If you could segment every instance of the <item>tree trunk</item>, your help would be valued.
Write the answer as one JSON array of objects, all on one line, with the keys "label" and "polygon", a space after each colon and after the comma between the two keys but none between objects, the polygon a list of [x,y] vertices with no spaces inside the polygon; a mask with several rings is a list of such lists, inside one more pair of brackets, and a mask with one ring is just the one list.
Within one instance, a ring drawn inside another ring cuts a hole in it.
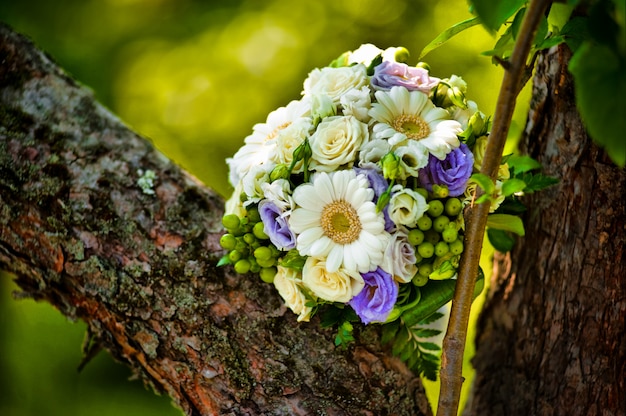
[{"label": "tree trunk", "polygon": [[[255,276],[236,276],[230,268],[216,268],[217,261],[223,253],[219,245],[224,201],[153,148],[149,142],[127,129],[117,118],[95,102],[91,92],[71,79],[27,40],[0,23],[0,267],[13,273],[24,295],[52,303],[66,316],[86,320],[91,340],[86,350],[87,355],[101,346],[130,367],[155,390],[169,394],[187,415],[310,415],[400,415],[431,414],[419,379],[381,349],[376,328],[360,330],[356,344],[345,350],[334,348],[334,331],[320,328],[319,322],[297,323],[294,315],[284,307],[275,290]],[[152,185],[145,174],[149,169],[156,174]]]},{"label": "tree trunk", "polygon": [[526,235],[509,256],[497,256],[489,297],[479,322],[475,363],[477,370],[473,398],[467,413],[476,415],[626,415],[626,263],[625,255],[626,231],[626,171],[614,166],[603,151],[591,142],[576,110],[572,79],[566,68],[571,52],[563,45],[541,55],[534,82],[533,99],[521,151],[539,159],[548,174],[560,178],[559,185],[527,198],[529,209],[525,216]]}]

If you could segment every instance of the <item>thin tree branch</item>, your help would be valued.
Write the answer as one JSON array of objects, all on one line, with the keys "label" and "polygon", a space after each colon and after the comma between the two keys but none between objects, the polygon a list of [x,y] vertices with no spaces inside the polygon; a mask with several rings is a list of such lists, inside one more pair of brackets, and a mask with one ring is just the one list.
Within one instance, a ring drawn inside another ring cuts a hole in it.
[{"label": "thin tree branch", "polygon": [[[442,365],[440,374],[441,386],[437,412],[437,416],[457,416],[460,394],[463,381],[462,371],[464,350],[474,288],[478,272],[480,256],[490,204],[486,202],[472,206],[466,212],[466,231],[464,245],[465,249],[462,256],[455,293],[451,307],[451,312],[447,330],[443,343]],[[493,125],[481,168],[481,173],[485,174],[495,181],[520,87],[526,68],[527,58],[532,46],[536,30],[551,0],[532,0],[526,12],[511,58],[509,68],[505,71],[495,113]]]}]

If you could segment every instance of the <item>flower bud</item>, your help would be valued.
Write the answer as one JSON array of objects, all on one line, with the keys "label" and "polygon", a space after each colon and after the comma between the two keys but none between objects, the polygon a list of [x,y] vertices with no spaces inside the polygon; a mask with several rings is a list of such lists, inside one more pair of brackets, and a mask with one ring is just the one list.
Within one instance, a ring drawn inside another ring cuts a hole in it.
[{"label": "flower bud", "polygon": [[430,65],[428,63],[424,62],[418,62],[415,66],[419,68],[425,69],[426,71],[430,72]]},{"label": "flower bud", "polygon": [[487,124],[484,116],[480,111],[476,111],[470,118],[469,123],[469,128],[470,126],[475,137],[481,137],[487,133]]},{"label": "flower bud", "polygon": [[406,63],[408,60],[410,55],[408,50],[404,47],[396,47],[394,53],[394,58],[396,62]]},{"label": "flower bud", "polygon": [[381,159],[381,163],[383,172],[384,179],[395,179],[401,176],[400,173],[400,158],[393,153],[394,152],[389,152]]},{"label": "flower bud", "polygon": [[311,114],[314,121],[315,119],[315,124],[318,124],[323,118],[336,115],[337,113],[337,108],[332,99],[328,95],[324,94],[313,94],[311,102]]},{"label": "flower bud", "polygon": [[279,179],[288,179],[290,175],[290,171],[288,166],[285,164],[279,164],[274,167],[274,168],[270,173],[270,182],[273,182]]},{"label": "flower bud", "polygon": [[447,185],[443,184],[439,185],[440,184],[433,184],[432,187],[432,191],[433,195],[437,198],[446,198],[449,194],[449,189]]}]

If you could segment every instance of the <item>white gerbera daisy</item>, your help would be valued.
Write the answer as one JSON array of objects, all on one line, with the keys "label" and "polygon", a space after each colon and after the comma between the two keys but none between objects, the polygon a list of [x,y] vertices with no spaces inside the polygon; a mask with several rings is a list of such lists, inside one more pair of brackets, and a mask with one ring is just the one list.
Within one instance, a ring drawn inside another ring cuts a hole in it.
[{"label": "white gerbera daisy", "polygon": [[289,222],[292,229],[297,235],[297,248],[300,254],[315,257],[326,258],[326,267],[329,272],[336,272],[340,267],[361,272],[373,270],[382,263],[385,250],[390,236],[384,229],[385,224],[383,214],[376,211],[375,205],[372,201],[374,193],[364,175],[357,175],[352,169],[328,173],[322,172],[313,176],[312,181],[299,186],[294,190],[293,199],[297,206],[292,212]]},{"label": "white gerbera daisy", "polygon": [[373,139],[387,139],[394,149],[401,147],[424,147],[432,154],[442,161],[449,152],[460,145],[457,135],[462,132],[461,124],[455,120],[451,120],[449,114],[445,109],[437,107],[430,101],[427,95],[419,91],[409,91],[403,87],[394,87],[388,91],[378,91],[374,94],[378,102],[373,104],[369,114],[378,124],[373,125]]}]

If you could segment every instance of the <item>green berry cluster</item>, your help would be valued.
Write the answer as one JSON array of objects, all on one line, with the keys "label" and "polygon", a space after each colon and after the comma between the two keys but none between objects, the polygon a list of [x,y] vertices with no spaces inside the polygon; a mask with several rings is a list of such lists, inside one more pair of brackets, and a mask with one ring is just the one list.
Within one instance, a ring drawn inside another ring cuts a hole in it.
[{"label": "green berry cluster", "polygon": [[[416,228],[410,230],[408,234],[409,243],[415,246],[418,270],[413,279],[413,283],[418,286],[424,286],[430,277],[440,279],[452,277],[455,270],[449,266],[451,260],[458,257],[463,251],[463,244],[462,235],[458,233],[460,227],[457,220],[462,213],[462,202],[457,198],[452,197],[445,200],[433,199],[428,202],[429,207],[426,213],[417,221]],[[444,273],[435,273],[447,260],[449,262]]]},{"label": "green berry cluster", "polygon": [[256,207],[247,209],[247,216],[242,218],[234,214],[227,214],[223,216],[222,223],[227,232],[220,238],[220,244],[228,253],[224,256],[222,263],[232,264],[236,273],[243,274],[250,272],[259,274],[262,280],[268,283],[272,283],[277,271],[276,264],[281,253],[270,242],[264,231],[264,227]]}]

